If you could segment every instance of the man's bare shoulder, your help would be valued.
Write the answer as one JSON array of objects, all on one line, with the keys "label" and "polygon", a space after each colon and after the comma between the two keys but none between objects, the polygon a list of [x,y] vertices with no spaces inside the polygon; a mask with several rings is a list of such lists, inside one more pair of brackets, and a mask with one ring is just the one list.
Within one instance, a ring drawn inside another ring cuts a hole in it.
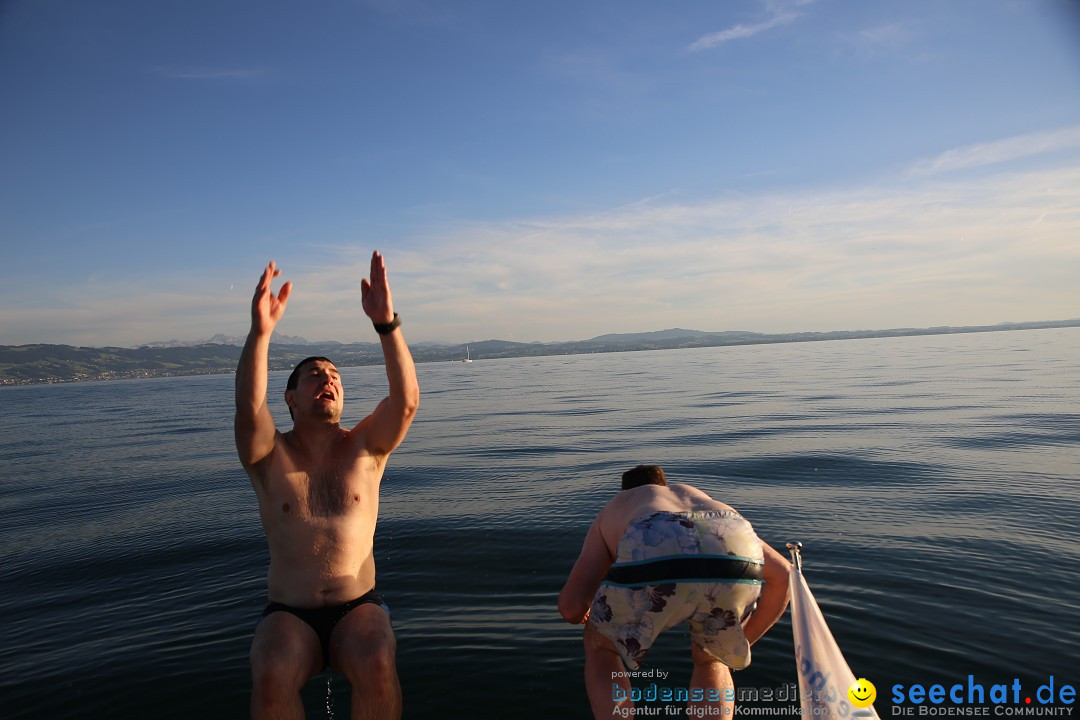
[{"label": "man's bare shoulder", "polygon": [[284,438],[285,434],[275,428],[274,434],[273,443],[269,451],[263,457],[256,461],[251,463],[245,462],[241,457],[241,463],[245,470],[253,477],[257,474],[262,474],[272,465],[284,442]]},{"label": "man's bare shoulder", "polygon": [[687,504],[687,510],[724,510],[736,512],[735,508],[721,501],[715,499],[703,491],[693,486],[685,484],[678,484],[672,487],[672,492],[676,494],[681,500]]},{"label": "man's bare shoulder", "polygon": [[649,503],[655,498],[659,486],[642,486],[631,489],[618,491],[614,497],[601,509],[599,517],[603,517],[622,514],[630,508]]},{"label": "man's bare shoulder", "polygon": [[681,499],[689,501],[716,503],[720,502],[715,500],[705,492],[691,485],[684,483],[669,484],[668,488],[672,494]]},{"label": "man's bare shoulder", "polygon": [[665,487],[653,485],[647,485],[621,491],[599,512],[598,520],[604,535],[609,541],[617,539],[630,522],[644,514],[665,509],[674,509],[670,491]]},{"label": "man's bare shoulder", "polygon": [[342,427],[346,435],[349,451],[372,456],[377,458],[377,462],[381,462],[381,458],[386,458],[390,453],[381,454],[372,449],[372,438],[378,434],[379,415],[376,411],[387,403],[385,397],[374,410],[350,428]]}]

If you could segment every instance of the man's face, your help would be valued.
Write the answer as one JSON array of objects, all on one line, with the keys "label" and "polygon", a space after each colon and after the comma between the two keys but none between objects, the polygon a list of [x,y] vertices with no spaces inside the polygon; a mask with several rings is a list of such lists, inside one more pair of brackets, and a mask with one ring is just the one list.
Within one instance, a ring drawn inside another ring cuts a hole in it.
[{"label": "man's face", "polygon": [[305,364],[300,370],[295,389],[286,391],[286,400],[293,412],[294,418],[305,416],[328,419],[336,421],[340,418],[343,408],[344,394],[339,373],[332,363],[322,360],[317,360]]}]

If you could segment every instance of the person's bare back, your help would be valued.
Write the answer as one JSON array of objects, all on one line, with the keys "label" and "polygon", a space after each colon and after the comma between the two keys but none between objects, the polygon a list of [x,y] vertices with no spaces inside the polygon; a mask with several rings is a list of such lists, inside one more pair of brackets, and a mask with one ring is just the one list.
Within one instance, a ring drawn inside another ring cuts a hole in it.
[{"label": "person's bare back", "polygon": [[602,538],[611,558],[615,557],[618,543],[629,525],[644,516],[660,512],[684,512],[718,510],[735,512],[730,506],[715,500],[696,488],[685,484],[673,484],[662,486],[650,484],[621,492],[601,510],[596,519]]}]

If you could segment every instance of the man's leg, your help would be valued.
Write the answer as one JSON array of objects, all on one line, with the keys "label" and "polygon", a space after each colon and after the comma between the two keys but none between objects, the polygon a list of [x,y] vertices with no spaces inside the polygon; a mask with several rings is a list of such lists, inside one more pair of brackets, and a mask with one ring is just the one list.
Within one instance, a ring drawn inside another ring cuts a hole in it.
[{"label": "man's leg", "polygon": [[288,612],[278,611],[267,616],[257,625],[250,655],[252,678],[251,717],[256,720],[296,720],[304,717],[300,691],[307,681],[322,669],[322,651],[317,635],[306,623]]},{"label": "man's leg", "polygon": [[716,688],[721,699],[717,702],[690,702],[687,707],[696,708],[718,708],[721,718],[733,719],[734,707],[734,686],[729,668],[707,652],[696,643],[692,641],[692,649],[693,669],[690,688],[703,688],[708,698],[712,688]]},{"label": "man's leg", "polygon": [[337,623],[331,636],[330,649],[331,666],[347,678],[352,687],[351,717],[355,720],[396,720],[402,716],[402,696],[396,668],[396,642],[388,613],[380,605],[366,603],[356,607]]},{"label": "man's leg", "polygon": [[622,660],[612,642],[597,631],[590,622],[586,622],[583,636],[585,651],[585,673],[586,687],[591,707],[595,718],[611,718],[616,708],[629,708],[634,706],[630,698],[631,685],[628,678],[615,676],[624,671]]}]

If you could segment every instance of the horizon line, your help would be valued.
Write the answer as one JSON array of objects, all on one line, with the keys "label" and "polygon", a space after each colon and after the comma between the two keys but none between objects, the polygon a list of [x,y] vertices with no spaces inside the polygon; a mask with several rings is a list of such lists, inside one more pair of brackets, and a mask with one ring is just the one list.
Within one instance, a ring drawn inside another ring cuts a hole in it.
[{"label": "horizon line", "polygon": [[[915,326],[818,330],[798,330],[778,332],[763,332],[752,330],[717,330],[707,331],[690,328],[674,327],[655,330],[605,333],[584,339],[547,341],[531,340],[508,340],[499,338],[475,339],[458,342],[428,341],[424,340],[409,342],[412,346],[460,347],[470,344],[500,342],[521,345],[563,345],[592,342],[602,338],[614,338],[652,335],[677,331],[705,335],[742,334],[769,337],[858,333],[910,332],[916,333],[939,330],[985,329],[990,330],[1011,326],[1052,324],[1058,327],[1080,327],[1080,316],[1067,319],[1004,321],[992,324]],[[234,340],[243,337],[217,333],[206,340],[182,340],[156,341],[129,346],[117,345],[74,345],[67,343],[55,343],[41,342],[12,345],[2,344],[2,348],[19,348],[45,346],[99,349],[164,349],[213,345],[242,346],[244,343],[222,342],[210,342],[215,336]],[[377,345],[378,341],[366,342],[345,342],[334,340],[309,340],[301,336],[281,334],[285,337],[300,339],[302,343],[277,342],[271,341],[275,345],[318,345],[333,344],[345,346],[356,345]]]}]

